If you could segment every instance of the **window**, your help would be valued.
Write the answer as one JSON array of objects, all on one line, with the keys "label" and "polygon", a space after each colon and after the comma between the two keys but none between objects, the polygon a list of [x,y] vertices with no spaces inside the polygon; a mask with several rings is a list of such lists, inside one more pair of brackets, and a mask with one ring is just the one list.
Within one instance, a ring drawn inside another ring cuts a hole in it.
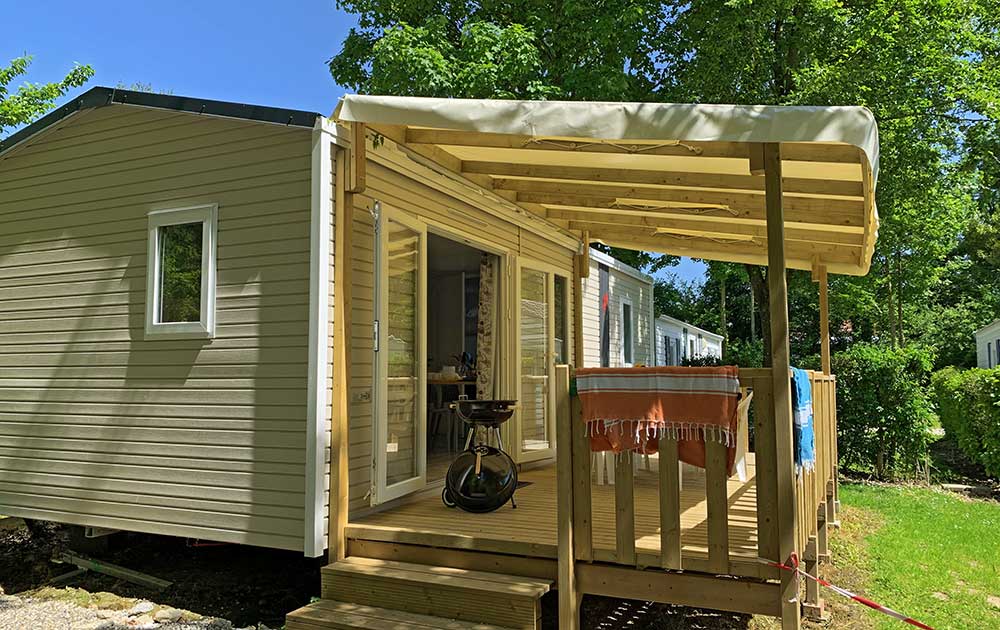
[{"label": "window", "polygon": [[215,249],[217,206],[208,205],[196,207],[149,212],[148,219],[147,296],[145,329],[147,335],[178,337],[210,337],[214,336],[215,312]]},{"label": "window", "polygon": [[632,304],[627,301],[622,301],[622,362],[625,367],[631,367],[633,364],[633,356],[634,344],[633,333]]}]

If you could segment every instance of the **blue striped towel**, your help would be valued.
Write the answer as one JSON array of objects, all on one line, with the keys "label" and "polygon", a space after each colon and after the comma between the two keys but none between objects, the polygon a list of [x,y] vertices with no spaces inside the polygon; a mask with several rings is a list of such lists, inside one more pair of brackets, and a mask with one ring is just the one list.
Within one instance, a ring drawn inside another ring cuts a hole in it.
[{"label": "blue striped towel", "polygon": [[812,471],[815,466],[815,443],[813,410],[810,379],[807,372],[798,368],[792,368],[792,392],[794,453],[796,473],[800,474],[803,470]]}]

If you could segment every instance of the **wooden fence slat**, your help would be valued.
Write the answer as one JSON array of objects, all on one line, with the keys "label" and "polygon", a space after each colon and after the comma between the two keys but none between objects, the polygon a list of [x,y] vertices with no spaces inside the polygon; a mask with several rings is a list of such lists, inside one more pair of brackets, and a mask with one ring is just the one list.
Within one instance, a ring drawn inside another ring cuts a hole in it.
[{"label": "wooden fence slat", "polygon": [[571,404],[572,442],[574,510],[574,540],[576,559],[589,562],[593,561],[592,516],[591,471],[591,456],[589,440],[585,433],[582,418],[582,409],[579,396],[571,396]]},{"label": "wooden fence slat", "polygon": [[727,469],[728,450],[725,445],[713,440],[705,440],[705,460],[709,565],[714,573],[729,573],[728,507],[728,480]]},{"label": "wooden fence slat", "polygon": [[682,570],[681,548],[680,499],[680,480],[678,454],[678,442],[674,439],[662,436],[659,442],[659,479],[661,567],[667,569]]},{"label": "wooden fence slat", "polygon": [[616,560],[622,564],[635,565],[636,561],[635,538],[634,481],[633,456],[631,452],[626,451],[615,456],[615,472],[616,476],[615,485],[616,545]]}]

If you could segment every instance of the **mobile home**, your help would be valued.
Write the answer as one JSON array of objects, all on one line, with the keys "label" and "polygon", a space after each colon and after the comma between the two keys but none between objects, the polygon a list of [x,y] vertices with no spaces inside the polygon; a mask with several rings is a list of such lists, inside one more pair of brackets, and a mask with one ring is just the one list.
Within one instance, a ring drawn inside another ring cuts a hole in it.
[{"label": "mobile home", "polygon": [[[320,601],[289,615],[288,628],[370,626],[374,618],[398,625],[538,627],[541,595],[557,586],[561,627],[577,627],[581,594],[591,593],[774,615],[789,629],[822,606],[811,586],[800,609],[796,578],[760,562],[803,558],[806,572],[827,556],[827,526],[836,514],[835,382],[827,363],[814,375],[817,468],[796,474],[792,454],[787,309],[772,308],[773,369],[740,371],[742,423],[753,405],[756,438],[746,482],[727,476],[727,448],[705,440],[703,471],[677,479],[678,442],[663,436],[658,470],[633,472],[630,453],[618,455],[615,487],[590,484],[590,453],[570,375],[586,354],[584,281],[592,278],[591,243],[815,272],[824,313],[826,273],[867,274],[876,237],[877,130],[869,111],[851,107],[764,107],[498,101],[346,96],[333,116],[97,87],[0,144],[0,512],[32,518],[290,549],[327,557]],[[458,440],[444,402],[460,394],[519,401],[502,437],[528,484],[518,491],[518,507],[480,515],[450,510],[439,501],[442,470]],[[770,273],[772,305],[786,301],[785,273]],[[635,299],[636,344],[647,306]]]},{"label": "mobile home", "polygon": [[582,367],[627,367],[654,364],[652,348],[653,336],[652,314],[653,302],[653,278],[603,252],[593,249],[589,253],[589,275],[582,280],[583,334],[583,352]]},{"label": "mobile home", "polygon": [[655,322],[656,365],[681,365],[685,359],[695,359],[705,357],[713,357],[722,358],[722,336],[666,315],[660,315]]},{"label": "mobile home", "polygon": [[976,331],[975,335],[977,358],[977,367],[990,369],[1000,367],[1000,318]]}]

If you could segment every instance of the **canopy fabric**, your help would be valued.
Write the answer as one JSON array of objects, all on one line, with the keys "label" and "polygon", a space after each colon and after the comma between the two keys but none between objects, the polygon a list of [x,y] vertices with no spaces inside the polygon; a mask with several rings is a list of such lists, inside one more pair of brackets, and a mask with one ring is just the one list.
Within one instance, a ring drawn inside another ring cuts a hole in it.
[{"label": "canopy fabric", "polygon": [[333,115],[339,121],[365,123],[375,132],[470,179],[560,227],[615,246],[721,260],[766,264],[767,252],[763,177],[758,157],[762,143],[781,143],[787,266],[806,270],[824,265],[830,272],[860,275],[868,272],[879,223],[873,197],[878,173],[878,131],[872,113],[863,107],[806,107],[485,100],[349,95],[342,99]]}]

